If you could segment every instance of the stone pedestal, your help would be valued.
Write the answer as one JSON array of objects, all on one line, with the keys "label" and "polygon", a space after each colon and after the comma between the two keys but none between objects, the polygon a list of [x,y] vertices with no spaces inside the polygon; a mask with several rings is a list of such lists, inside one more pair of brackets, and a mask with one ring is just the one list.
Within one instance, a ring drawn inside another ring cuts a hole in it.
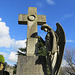
[{"label": "stone pedestal", "polygon": [[44,56],[39,57],[37,56],[20,56],[19,54],[18,59],[17,71],[17,75],[47,75],[46,61]]}]

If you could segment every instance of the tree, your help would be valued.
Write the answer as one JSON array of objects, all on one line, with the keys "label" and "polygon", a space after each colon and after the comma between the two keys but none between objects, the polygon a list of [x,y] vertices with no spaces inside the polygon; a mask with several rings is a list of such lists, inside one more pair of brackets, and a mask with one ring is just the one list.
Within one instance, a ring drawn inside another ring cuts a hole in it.
[{"label": "tree", "polygon": [[42,42],[41,38],[38,38],[38,44],[37,42],[38,46],[38,56],[46,56],[46,47],[44,43]]},{"label": "tree", "polygon": [[14,67],[13,74],[16,74],[17,66],[17,64],[14,64]]},{"label": "tree", "polygon": [[0,55],[0,61],[1,63],[5,63],[5,60],[3,55]]},{"label": "tree", "polygon": [[[75,51],[74,50],[70,50],[68,48],[65,52],[64,59],[65,57],[65,59],[68,63],[72,70],[75,72]],[[67,72],[71,75],[75,74],[75,73],[70,72],[70,71]]]}]

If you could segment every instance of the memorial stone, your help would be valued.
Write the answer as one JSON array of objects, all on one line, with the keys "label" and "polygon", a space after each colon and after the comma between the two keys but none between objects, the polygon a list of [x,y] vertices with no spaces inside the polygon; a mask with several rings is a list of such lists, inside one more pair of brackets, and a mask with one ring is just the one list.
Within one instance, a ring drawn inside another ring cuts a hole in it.
[{"label": "memorial stone", "polygon": [[37,46],[38,38],[36,38],[37,34],[37,25],[42,25],[46,23],[46,16],[44,15],[37,15],[37,8],[33,7],[29,7],[28,10],[28,14],[20,14],[19,16],[18,23],[21,24],[27,24],[28,28],[27,26],[27,48],[26,52],[27,50],[26,55],[28,56],[32,56],[36,55],[38,51],[37,50]]},{"label": "memorial stone", "polygon": [[[18,75],[47,75],[47,66],[48,66],[50,74],[51,75],[62,75],[61,72],[61,65],[64,51],[66,40],[65,33],[62,27],[59,23],[56,23],[57,29],[55,32],[50,26],[46,24],[46,16],[44,15],[37,15],[37,8],[33,7],[29,7],[28,10],[28,14],[20,14],[19,16],[18,23],[21,24],[27,24],[27,43],[26,56],[22,55],[19,55],[18,58],[17,74]],[[42,42],[40,43],[44,44],[45,47],[46,45],[46,51],[47,55],[45,56],[38,56],[38,47],[37,45],[39,37]],[[45,38],[45,42],[40,36],[37,36],[37,25],[42,25],[41,28],[43,30],[46,32],[47,32],[47,34]]]},{"label": "memorial stone", "polygon": [[28,10],[28,14],[20,14],[19,16],[18,23],[21,24],[27,24],[27,43],[26,56],[19,55],[18,58],[17,73],[17,75],[47,75],[47,73],[46,62],[45,57],[40,57],[36,56],[38,52],[37,48],[38,50],[37,46],[38,38],[36,37],[37,35],[37,25],[42,25],[46,23],[46,16],[44,15],[37,15],[37,8],[33,7],[29,7]]}]

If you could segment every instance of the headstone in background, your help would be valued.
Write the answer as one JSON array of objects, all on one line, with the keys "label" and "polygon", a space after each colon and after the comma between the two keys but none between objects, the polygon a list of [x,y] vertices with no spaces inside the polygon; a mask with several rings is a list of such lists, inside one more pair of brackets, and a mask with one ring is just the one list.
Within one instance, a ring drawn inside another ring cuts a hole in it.
[{"label": "headstone in background", "polygon": [[10,75],[13,75],[13,67],[11,65],[9,68],[8,66],[5,70],[5,71],[10,73]]}]

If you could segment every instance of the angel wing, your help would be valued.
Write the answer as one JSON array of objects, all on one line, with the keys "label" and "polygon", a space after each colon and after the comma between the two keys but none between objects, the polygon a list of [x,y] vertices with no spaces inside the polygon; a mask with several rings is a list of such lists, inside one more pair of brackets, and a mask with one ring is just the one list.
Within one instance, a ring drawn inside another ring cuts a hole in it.
[{"label": "angel wing", "polygon": [[65,45],[66,41],[65,33],[62,27],[59,23],[56,23],[57,29],[55,32],[58,36],[59,38],[58,44],[59,48],[59,51],[58,52],[56,64],[54,68],[55,70],[54,69],[54,74],[56,74],[57,75],[60,69],[60,67],[61,65],[64,52]]},{"label": "angel wing", "polygon": [[[66,40],[64,31],[62,27],[59,23],[56,24],[57,28],[57,31],[56,29],[55,34],[52,35],[56,35],[56,39],[58,36],[59,40],[57,40],[58,42],[58,48],[59,46],[58,52],[55,52],[55,53],[52,59],[53,59],[52,62],[51,66],[52,64],[52,70],[53,72],[52,73],[56,75],[57,75],[60,69],[61,64],[63,56],[65,44]],[[51,27],[46,24],[45,24],[40,28],[43,30],[47,32],[47,30],[51,31],[51,29],[53,34],[54,32],[51,28]],[[53,43],[54,41],[53,46],[54,50],[57,50],[55,49],[56,43],[55,45],[56,41],[54,38]]]}]

